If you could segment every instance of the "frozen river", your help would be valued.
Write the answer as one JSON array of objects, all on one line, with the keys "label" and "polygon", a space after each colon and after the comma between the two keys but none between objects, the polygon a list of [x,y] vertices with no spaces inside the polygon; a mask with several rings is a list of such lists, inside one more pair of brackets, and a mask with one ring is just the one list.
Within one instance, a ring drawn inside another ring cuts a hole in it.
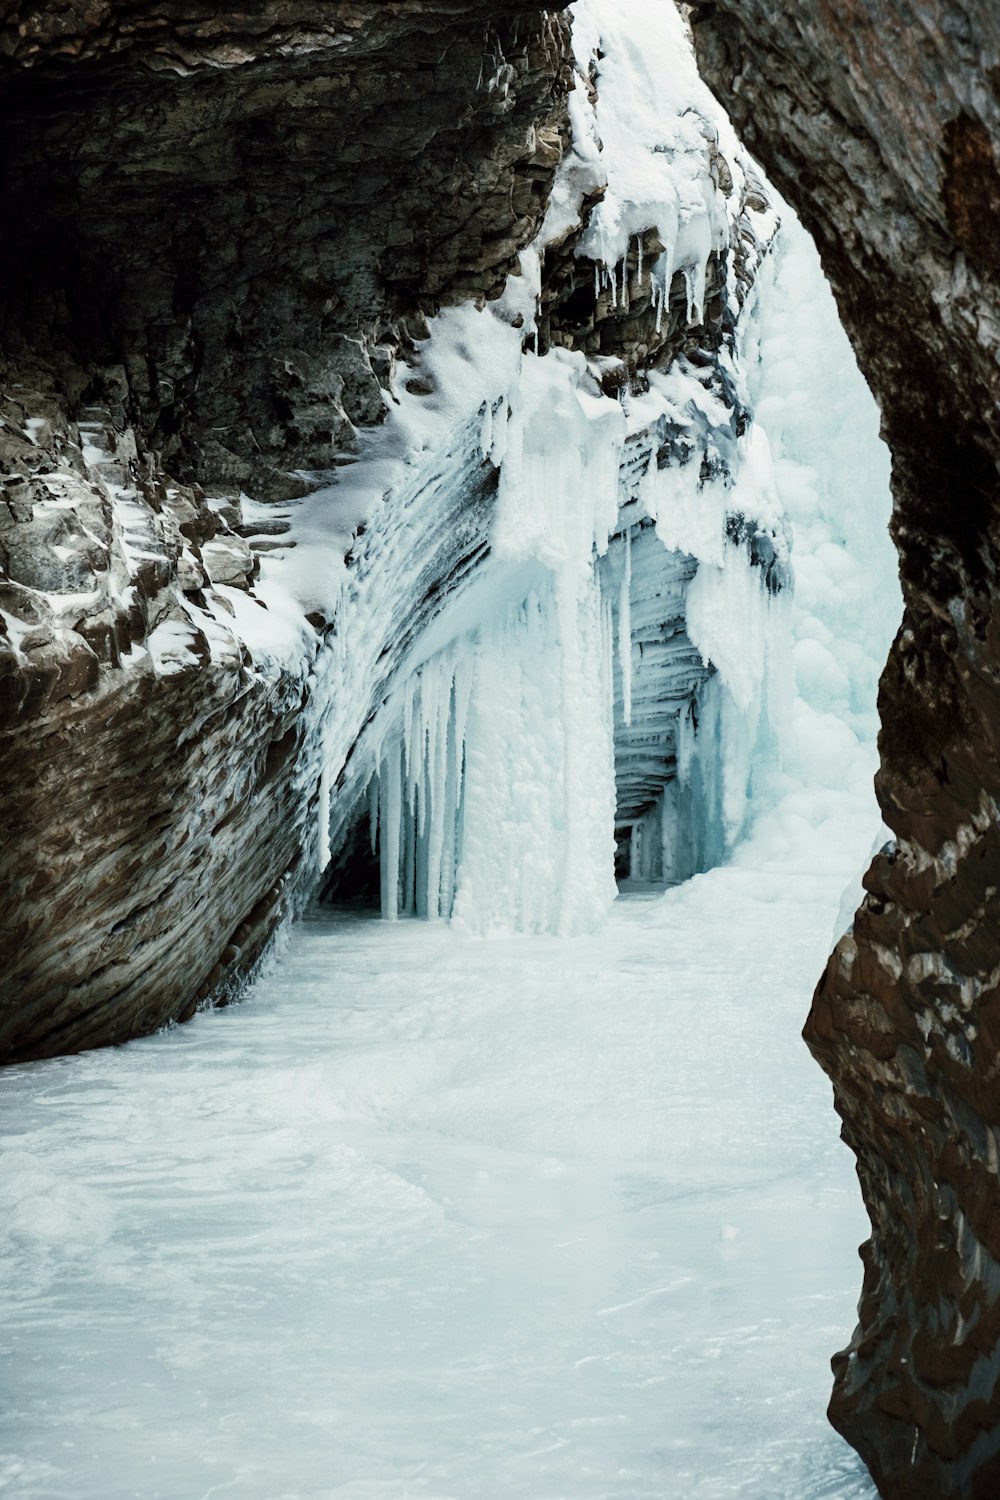
[{"label": "frozen river", "polygon": [[811,986],[822,967],[839,898],[867,836],[840,805],[834,856],[829,825],[779,817],[738,862],[660,897],[622,900],[608,929],[591,939],[464,940],[445,927],[324,915],[298,926],[282,962],[243,1005],[121,1049],[17,1068],[4,1074],[0,1222],[4,1254],[0,1492],[34,1500],[320,1499],[696,1500],[854,1500],[874,1494],[855,1458],[825,1424],[830,1355],[851,1333],[866,1220],[825,1081],[798,1038]]}]

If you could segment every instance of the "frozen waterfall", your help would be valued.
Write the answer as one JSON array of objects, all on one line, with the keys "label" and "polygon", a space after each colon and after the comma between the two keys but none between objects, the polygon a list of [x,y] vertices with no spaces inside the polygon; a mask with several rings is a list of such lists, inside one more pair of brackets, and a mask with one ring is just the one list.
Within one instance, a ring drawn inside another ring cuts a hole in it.
[{"label": "frozen waterfall", "polygon": [[[706,144],[728,129],[694,78],[677,17],[665,7],[643,48],[597,4],[578,7],[576,34],[581,70],[604,37],[598,104],[573,96],[573,150],[564,161],[542,233],[497,305],[441,314],[420,354],[432,395],[414,398],[403,381],[366,465],[380,473],[393,440],[409,442],[402,473],[420,506],[377,506],[352,554],[355,576],[337,606],[340,656],[325,690],[333,706],[353,703],[369,641],[387,637],[369,598],[380,559],[398,558],[402,523],[409,553],[422,560],[419,534],[466,511],[462,496],[478,473],[481,544],[475,568],[448,572],[411,600],[412,616],[430,605],[403,648],[395,638],[384,691],[353,744],[328,723],[324,741],[320,851],[333,899],[378,894],[383,916],[451,917],[467,931],[583,933],[602,923],[621,879],[669,885],[723,860],[744,827],[752,766],[771,736],[767,679],[787,627],[788,543],[764,434],[754,425],[747,384],[748,351],[754,351],[755,295],[729,271],[721,343],[704,334],[707,266],[741,237],[763,255],[777,223],[760,196],[720,190],[707,169]],[[595,269],[595,315],[651,303],[658,331],[672,294],[690,338],[677,358],[631,372],[618,360],[556,345],[540,353],[540,268],[550,245],[558,245],[596,182],[605,192],[573,254]],[[435,424],[463,429],[466,465],[447,468],[435,446]],[[726,139],[736,175],[748,172],[736,143]],[[363,483],[365,460],[348,483]]]},{"label": "frozen waterfall", "polygon": [[[357,846],[356,823],[367,821],[372,850],[378,852],[383,916],[453,917],[469,930],[580,932],[600,924],[615,893],[614,875],[670,884],[722,860],[743,827],[751,767],[762,735],[768,665],[779,653],[772,637],[787,629],[788,560],[783,525],[769,486],[759,489],[727,471],[707,481],[657,457],[656,388],[624,406],[586,390],[581,360],[555,350],[544,359],[527,355],[505,434],[487,556],[416,642],[351,755],[347,772],[357,800],[341,816],[341,840]],[[736,466],[746,463],[743,437],[736,442]],[[338,889],[351,892],[350,866]],[[676,515],[686,503],[695,523]]]}]

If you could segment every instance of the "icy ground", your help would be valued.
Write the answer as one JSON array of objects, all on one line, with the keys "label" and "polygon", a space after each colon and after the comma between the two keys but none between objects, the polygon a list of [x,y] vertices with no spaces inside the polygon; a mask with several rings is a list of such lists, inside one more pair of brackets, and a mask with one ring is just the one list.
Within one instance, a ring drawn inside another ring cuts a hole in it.
[{"label": "icy ground", "polygon": [[825,1424],[829,1357],[851,1331],[865,1218],[823,1079],[798,1038],[805,998],[822,965],[840,892],[868,840],[860,816],[853,824],[783,831],[781,854],[759,841],[745,861],[655,898],[627,898],[599,938],[474,941],[437,926],[321,916],[298,928],[281,967],[241,1006],[122,1049],[16,1069],[5,1078],[8,1133],[0,1219],[6,1252],[0,1491],[35,1500],[193,1500],[223,1494],[246,1500],[431,1500],[597,1500],[849,1500],[874,1494],[853,1456]]}]

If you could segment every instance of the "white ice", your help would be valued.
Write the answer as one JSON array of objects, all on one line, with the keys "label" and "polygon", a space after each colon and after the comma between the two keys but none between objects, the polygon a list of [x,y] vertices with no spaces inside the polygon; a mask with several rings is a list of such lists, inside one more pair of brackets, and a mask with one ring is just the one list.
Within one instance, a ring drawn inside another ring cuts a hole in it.
[{"label": "white ice", "polygon": [[[400,383],[377,447],[386,452],[407,433],[411,463],[433,463],[436,442],[468,416],[470,399],[481,403],[479,450],[500,467],[489,569],[504,565],[507,590],[495,589],[455,655],[462,632],[445,610],[430,631],[444,655],[436,664],[422,641],[354,758],[369,756],[377,787],[383,913],[453,917],[468,931],[589,932],[606,914],[616,894],[609,861],[615,826],[609,619],[616,609],[619,659],[631,666],[627,565],[613,600],[603,595],[599,566],[624,507],[653,518],[664,549],[685,552],[701,564],[690,595],[687,632],[717,676],[688,718],[678,785],[646,819],[645,856],[632,861],[637,869],[687,875],[724,857],[744,826],[751,766],[766,718],[770,639],[785,623],[742,544],[727,543],[727,518],[737,512],[781,538],[783,508],[772,477],[767,439],[753,424],[736,440],[730,408],[684,360],[650,378],[648,391],[618,399],[605,395],[582,353],[555,348],[542,358],[521,340],[531,327],[545,246],[573,220],[582,190],[606,183],[606,191],[576,251],[596,258],[610,277],[633,237],[654,228],[666,246],[664,296],[674,269],[703,289],[708,255],[727,246],[741,203],[739,187],[727,197],[712,178],[710,148],[723,141],[739,185],[745,162],[724,117],[699,80],[683,26],[673,7],[641,1],[580,0],[573,19],[577,62],[583,75],[595,60],[599,80],[595,111],[581,82],[572,99],[573,139],[540,234],[495,307],[454,309],[436,319],[421,352],[433,391],[420,411]],[[354,594],[341,600],[339,634],[354,678],[367,644],[379,638]],[[662,421],[690,436],[691,462],[659,468],[654,457]],[[732,297],[731,315],[740,322],[733,359],[722,356],[738,390],[747,396],[743,352],[751,311]],[[455,734],[454,662],[473,663],[462,721],[470,739]],[[704,482],[700,458],[706,432],[730,455],[729,469]],[[362,699],[371,687],[348,690],[331,677],[326,692],[333,705]],[[342,734],[326,738],[330,786],[341,772]],[[369,523],[387,534],[399,512],[395,496]],[[362,491],[370,458],[348,470],[348,482]],[[774,230],[774,216],[752,216],[763,245]],[[622,672],[623,714],[631,717],[631,672]],[[646,448],[646,473],[636,480],[635,456]],[[296,568],[310,555],[300,536]],[[397,596],[408,587],[404,573],[394,581]],[[702,317],[695,296],[688,316]],[[468,600],[457,611],[466,628]]]},{"label": "white ice", "polygon": [[0,1171],[7,1297],[0,1449],[8,1494],[24,1497],[366,1497],[721,1497],[790,1500],[869,1495],[856,1465],[823,1424],[828,1354],[850,1331],[864,1221],[823,1081],[797,1040],[805,999],[824,958],[831,911],[868,835],[864,798],[843,796],[829,822],[801,826],[775,869],[758,859],[701,878],[655,902],[625,902],[602,938],[473,943],[443,929],[320,919],[300,927],[281,969],[242,1007],[120,1051],[18,1069],[6,1077],[8,1140]]},{"label": "white ice", "polygon": [[[620,402],[604,394],[582,354],[555,349],[542,359],[530,348],[545,249],[575,221],[583,192],[607,188],[576,253],[594,256],[627,295],[616,266],[636,235],[655,230],[665,248],[656,265],[665,299],[674,270],[687,278],[690,321],[698,322],[708,257],[747,225],[736,223],[746,165],[727,121],[700,81],[679,16],[660,0],[580,0],[574,12],[575,51],[583,75],[596,60],[599,95],[593,108],[582,80],[570,99],[573,135],[542,229],[497,303],[445,309],[420,347],[420,395],[403,365],[385,394],[386,423],[358,436],[357,453],[305,499],[281,507],[291,529],[262,559],[257,601],[233,589],[220,589],[259,668],[292,667],[311,679],[315,786],[323,793],[316,838],[317,857],[338,848],[326,802],[328,788],[339,786],[349,756],[374,755],[364,776],[386,774],[381,822],[384,913],[456,914],[468,930],[586,931],[607,912],[615,892],[606,863],[614,831],[607,626],[595,565],[617,523],[623,448],[665,417],[676,430],[729,429],[731,413],[686,364],[652,377],[647,394]],[[760,459],[762,436],[751,428],[734,451],[733,476],[701,486],[699,460],[650,474],[641,499],[665,547],[685,550],[702,562],[691,620],[696,643],[718,669],[717,740],[701,769],[721,825],[704,846],[726,852],[743,825],[749,767],[757,737],[772,611],[740,548],[725,544],[727,513],[737,504],[766,527],[779,517]],[[380,661],[406,621],[402,602],[426,590],[424,546],[409,539],[416,505],[431,532],[434,506],[454,509],[456,480],[438,483],[457,433],[476,425],[480,450],[501,468],[489,564],[506,563],[507,593],[495,588],[491,616],[432,626],[443,649],[465,633],[476,662],[467,721],[469,733],[490,744],[501,785],[462,774],[478,753],[444,725],[433,764],[423,764],[431,739],[423,730],[404,745],[413,690],[406,673],[422,672],[418,701],[440,704],[448,668],[428,666],[429,648],[418,641],[374,730],[355,751],[370,702],[378,706]],[[502,669],[496,643],[517,616],[536,618],[538,605],[549,630],[533,640],[549,659],[494,694]],[[530,804],[546,818],[531,829],[538,858],[522,892],[512,890],[510,852]],[[334,645],[321,649],[303,614],[317,608],[337,623]],[[721,143],[737,185],[727,198],[711,168],[716,143]],[[547,677],[556,690],[531,721],[532,677]],[[762,246],[774,229],[773,215],[752,215]],[[247,519],[265,524],[272,510],[246,501]],[[558,893],[538,899],[554,870]],[[365,537],[343,561],[362,522]],[[738,361],[731,371],[739,388],[746,380]],[[731,312],[741,311],[731,283]]]},{"label": "white ice", "polygon": [[17,1500],[194,1500],[225,1493],[247,1500],[496,1500],[664,1500],[856,1500],[874,1493],[824,1420],[829,1355],[850,1334],[865,1221],[824,1082],[797,1037],[807,997],[825,955],[831,912],[861,848],[822,826],[802,831],[794,870],[720,869],[656,901],[625,901],[601,938],[466,940],[447,928],[320,918],[300,926],[279,971],[242,1006],[121,1050],[15,1070],[5,1081],[8,1137],[0,1168],[5,1297],[0,1483]]}]

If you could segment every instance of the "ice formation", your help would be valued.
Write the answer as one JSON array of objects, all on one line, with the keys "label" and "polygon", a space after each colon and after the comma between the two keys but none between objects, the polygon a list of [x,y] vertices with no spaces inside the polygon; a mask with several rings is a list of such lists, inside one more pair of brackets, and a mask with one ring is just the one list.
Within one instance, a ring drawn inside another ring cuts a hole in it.
[{"label": "ice formation", "polygon": [[[766,438],[752,423],[742,359],[753,311],[732,267],[731,242],[767,246],[777,221],[761,201],[747,209],[744,160],[725,120],[698,80],[681,20],[671,5],[579,0],[573,29],[581,78],[596,67],[596,104],[581,83],[571,98],[573,138],[539,236],[498,303],[441,312],[420,349],[420,394],[395,380],[383,428],[362,437],[359,458],[293,511],[295,553],[265,560],[269,597],[283,589],[336,622],[314,669],[320,799],[316,857],[332,892],[374,887],[373,849],[383,916],[451,917],[468,930],[582,932],[600,923],[616,893],[615,876],[669,884],[723,859],[743,825],[751,764],[766,717],[766,678],[789,574],[783,515],[770,477]],[[625,308],[650,276],[658,325],[674,289],[692,330],[703,321],[709,258],[728,264],[724,347],[606,389],[607,359],[557,345],[539,353],[543,257],[575,230],[577,260],[592,263],[601,306]],[[330,534],[339,526],[350,548],[344,571],[329,579]],[[268,650],[252,605],[234,600],[240,629]],[[600,186],[603,196],[580,234],[581,203]]]},{"label": "ice formation", "polygon": [[[8,1405],[0,1477],[21,1492],[183,1494],[435,1493],[810,1500],[869,1496],[869,1485],[823,1424],[828,1348],[851,1326],[854,1252],[864,1218],[819,1101],[825,1086],[798,1041],[805,992],[820,968],[839,883],[860,865],[874,829],[874,682],[900,615],[888,521],[888,456],[811,246],[787,223],[757,319],[744,309],[729,403],[703,370],[682,361],[621,401],[604,395],[585,355],[531,349],[538,265],[531,255],[500,306],[442,313],[421,353],[427,395],[397,387],[388,420],[329,486],[289,509],[296,549],[263,558],[266,609],[230,590],[242,639],[313,671],[317,868],[373,874],[385,915],[448,916],[472,932],[575,930],[601,919],[619,875],[663,884],[731,860],[655,900],[622,903],[600,939],[483,945],[417,925],[376,930],[341,916],[299,928],[291,963],[243,1008],[86,1058],[16,1070],[19,1138],[0,1175],[0,1233],[12,1258]],[[688,76],[670,5],[579,5],[581,55],[604,38],[599,133],[577,94],[577,150],[565,165],[549,229],[575,214],[581,189],[636,141],[634,175],[604,197],[604,287],[628,294],[621,261],[665,203],[664,225],[696,206],[698,118],[715,119]],[[702,239],[689,223],[673,243],[696,316]],[[795,525],[796,594],[787,589],[783,511]],[[187,646],[168,630],[156,640],[164,672]],[[300,622],[303,604],[330,622],[322,648]],[[639,151],[689,131],[692,152]],[[330,573],[337,538],[348,560]]]}]

